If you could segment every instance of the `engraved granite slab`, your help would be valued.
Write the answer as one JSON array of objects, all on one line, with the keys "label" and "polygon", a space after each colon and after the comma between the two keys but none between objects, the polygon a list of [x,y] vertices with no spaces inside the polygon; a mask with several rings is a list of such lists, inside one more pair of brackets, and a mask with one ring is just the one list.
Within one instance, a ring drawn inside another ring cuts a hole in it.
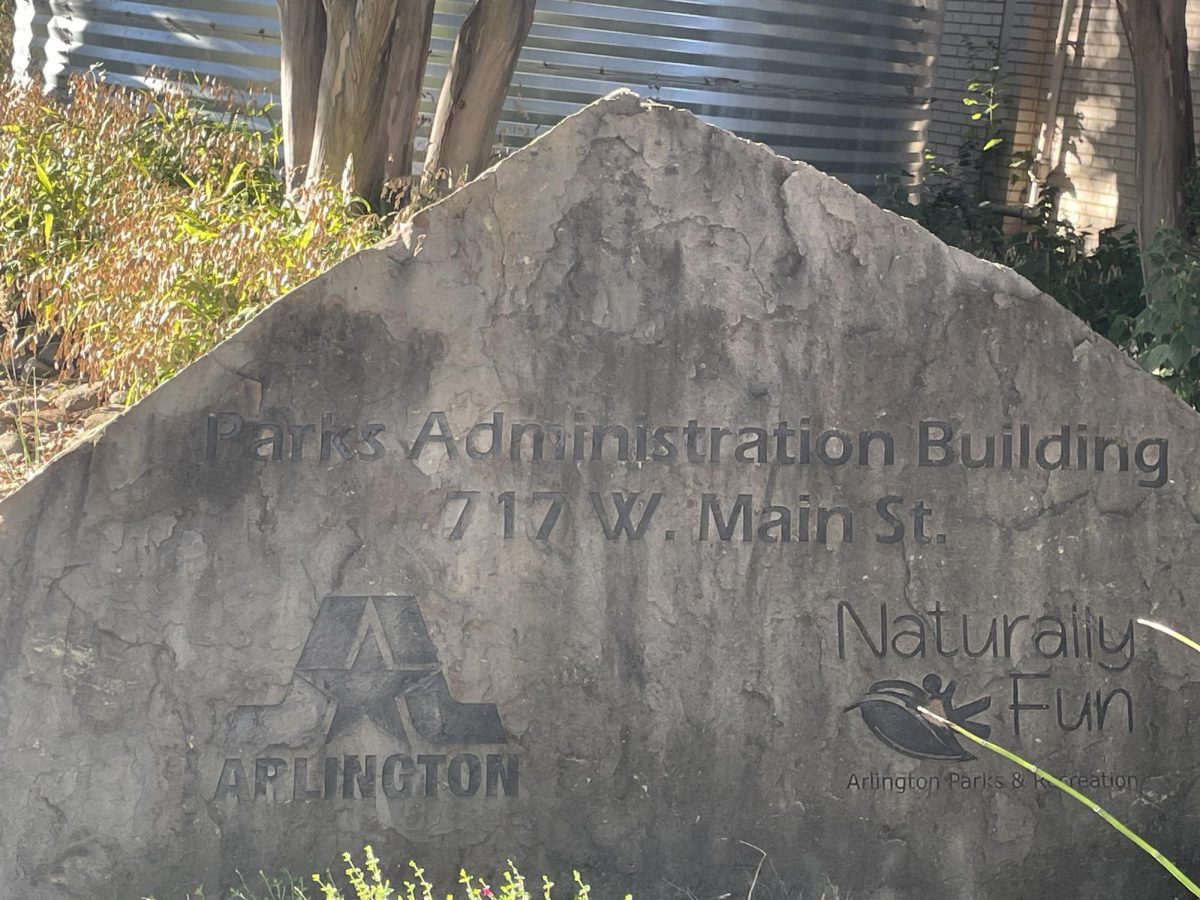
[{"label": "engraved granite slab", "polygon": [[626,92],[588,107],[420,217],[391,241],[352,258],[289,295],[0,505],[0,751],[13,777],[0,780],[0,883],[27,900],[175,898],[202,882],[211,896],[240,870],[310,871],[369,841],[391,863],[415,857],[440,877],[517,860],[527,872],[581,869],[603,895],[744,897],[764,851],[755,896],[818,898],[831,883],[846,897],[903,900],[1172,897],[1170,877],[1086,811],[914,711],[923,704],[1077,782],[1193,872],[1198,870],[1194,717],[1199,660],[1133,623],[1144,614],[1187,629],[1196,619],[1200,507],[1197,415],[1018,275],[960,253],[813,169]]}]

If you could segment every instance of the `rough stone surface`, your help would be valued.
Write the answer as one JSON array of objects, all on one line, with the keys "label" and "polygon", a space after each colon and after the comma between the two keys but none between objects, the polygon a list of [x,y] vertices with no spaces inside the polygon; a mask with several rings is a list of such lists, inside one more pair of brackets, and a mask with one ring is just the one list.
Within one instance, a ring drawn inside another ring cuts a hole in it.
[{"label": "rough stone surface", "polygon": [[11,420],[13,416],[22,416],[35,411],[41,411],[51,404],[47,398],[39,396],[25,396],[20,398],[9,399],[0,404],[0,413]]},{"label": "rough stone surface", "polygon": [[[175,897],[202,881],[210,896],[239,870],[313,871],[367,841],[398,865],[415,856],[441,877],[515,858],[527,872],[582,870],[602,895],[744,897],[757,870],[754,896],[818,898],[832,883],[844,896],[898,900],[1172,897],[1166,873],[1086,811],[913,712],[923,702],[1062,773],[1096,780],[1088,792],[1196,872],[1195,656],[1131,622],[1141,614],[1194,630],[1200,512],[1196,414],[1014,273],[956,252],[832,180],[673,110],[621,94],[579,113],[424,215],[396,241],[358,255],[290,295],[0,505],[0,747],[9,774],[0,784],[0,885],[25,900]],[[513,460],[511,426],[525,422],[565,428],[565,459],[527,433]],[[980,460],[991,437],[992,466],[963,465],[961,435]],[[1071,468],[1059,464],[1064,425],[1071,427]],[[629,528],[614,526],[614,504],[629,502]]]},{"label": "rough stone surface", "polygon": [[23,445],[20,436],[16,430],[0,432],[0,455],[8,456],[23,452]]},{"label": "rough stone surface", "polygon": [[54,405],[68,413],[81,412],[93,409],[101,405],[102,395],[102,390],[99,386],[87,384],[79,384],[66,389],[54,398]]},{"label": "rough stone surface", "polygon": [[83,420],[82,426],[85,431],[103,425],[122,412],[122,408],[114,405],[109,405],[90,411]]}]

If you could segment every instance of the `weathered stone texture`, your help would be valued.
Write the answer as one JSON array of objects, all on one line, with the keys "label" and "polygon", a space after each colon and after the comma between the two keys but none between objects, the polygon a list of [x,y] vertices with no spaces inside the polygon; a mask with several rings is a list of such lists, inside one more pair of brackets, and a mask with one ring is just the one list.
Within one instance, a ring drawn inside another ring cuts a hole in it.
[{"label": "weathered stone texture", "polygon": [[[600,891],[651,897],[745,895],[762,850],[769,854],[754,895],[819,897],[827,882],[853,897],[919,900],[1171,896],[1170,878],[1086,811],[1033,784],[1012,787],[1012,768],[919,727],[904,698],[955,708],[992,698],[971,720],[1054,771],[1138,778],[1137,788],[1091,792],[1195,872],[1194,658],[1130,623],[1139,614],[1191,627],[1200,572],[1197,416],[1105,342],[1015,274],[953,250],[831,179],[674,111],[623,93],[586,109],[426,213],[392,242],[358,255],[274,304],[251,324],[0,504],[0,713],[0,883],[26,900],[178,897],[192,884],[229,885],[236,869],[309,871],[368,841],[396,864],[415,856],[440,875],[517,860],[527,872],[583,869]],[[1105,470],[919,465],[920,422],[937,420],[996,443],[1029,424],[1032,443],[1066,425],[1127,442],[1128,471],[1110,446]],[[465,432],[499,414],[512,423],[561,424],[568,439],[566,459],[533,461],[529,436],[518,459],[470,457]],[[640,492],[631,521],[649,516],[641,539],[607,538],[614,493]],[[711,462],[712,428],[769,430],[766,463],[718,433],[721,461]],[[811,428],[810,462],[785,462],[774,430]],[[854,448],[845,465],[822,462],[815,447],[827,429],[845,430]],[[653,430],[704,427],[692,463],[680,429],[672,462]],[[591,428],[624,425],[631,459],[620,462],[615,432],[594,461]],[[728,522],[745,494],[752,495],[753,540]],[[765,525],[770,505],[789,507],[792,541]],[[891,464],[879,436],[860,466],[863,430],[891,436]],[[457,438],[455,459],[439,441],[438,411]],[[469,517],[460,523],[458,491],[478,491]],[[876,508],[890,495],[903,540]],[[575,423],[589,428],[576,461]]]}]

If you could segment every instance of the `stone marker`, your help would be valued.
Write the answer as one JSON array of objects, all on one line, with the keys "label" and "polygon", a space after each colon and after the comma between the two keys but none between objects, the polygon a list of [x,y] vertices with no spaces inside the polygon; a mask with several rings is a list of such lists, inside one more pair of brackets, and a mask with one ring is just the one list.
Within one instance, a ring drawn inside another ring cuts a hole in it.
[{"label": "stone marker", "polygon": [[0,750],[0,883],[7,898],[177,898],[201,882],[210,897],[242,870],[310,872],[371,841],[389,864],[417,858],[451,887],[459,865],[492,870],[511,857],[530,875],[582,870],[600,896],[783,898],[832,896],[905,900],[1173,897],[1170,876],[1083,808],[913,711],[922,703],[1068,777],[1197,873],[1196,655],[1132,622],[1144,614],[1195,632],[1200,497],[1196,414],[1015,273],[959,253],[826,176],[667,108],[620,93],[587,108],[419,218],[405,233],[304,285],[0,505]]}]

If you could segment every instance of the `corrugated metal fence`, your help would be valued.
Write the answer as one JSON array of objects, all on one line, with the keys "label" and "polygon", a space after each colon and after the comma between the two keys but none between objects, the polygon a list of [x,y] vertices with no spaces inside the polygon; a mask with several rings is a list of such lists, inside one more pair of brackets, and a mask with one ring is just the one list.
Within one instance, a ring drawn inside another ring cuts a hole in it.
[{"label": "corrugated metal fence", "polygon": [[[693,111],[713,123],[768,144],[787,156],[805,160],[861,189],[869,189],[880,172],[916,168],[923,147],[940,22],[940,0],[726,0],[717,4],[687,0],[542,0],[515,75],[500,129],[501,141],[517,146],[596,97],[621,86]],[[274,0],[189,0],[173,3],[139,0],[18,0],[15,69],[57,85],[67,70],[100,64],[114,80],[137,83],[151,67],[215,76],[236,85],[272,85],[278,78],[278,24]],[[431,111],[459,25],[470,7],[470,0],[438,0],[427,80],[426,110]]]}]

